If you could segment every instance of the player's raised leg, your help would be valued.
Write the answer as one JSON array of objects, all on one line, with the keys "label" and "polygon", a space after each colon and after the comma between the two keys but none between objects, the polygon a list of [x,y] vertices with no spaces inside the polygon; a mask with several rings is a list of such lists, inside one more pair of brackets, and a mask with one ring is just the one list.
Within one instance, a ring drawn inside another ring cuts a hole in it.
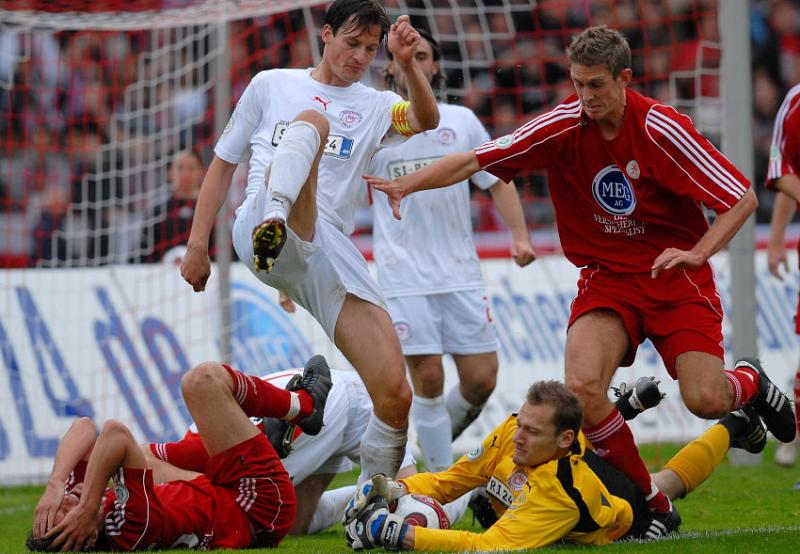
[{"label": "player's raised leg", "polygon": [[629,477],[644,492],[653,511],[665,513],[671,510],[670,502],[655,486],[635,444],[631,430],[620,412],[609,400],[608,391],[611,379],[630,348],[630,340],[621,318],[615,311],[597,309],[579,316],[570,327],[567,334],[565,358],[566,385],[581,398],[584,404],[584,415],[583,430],[588,440],[592,443],[599,455]]},{"label": "player's raised leg", "polygon": [[337,346],[357,370],[371,397],[374,409],[361,443],[361,463],[362,475],[366,478],[376,473],[395,475],[403,459],[407,436],[408,415],[411,402],[411,391],[405,376],[405,367],[401,350],[393,325],[387,311],[372,303],[348,293],[337,319],[334,337]]},{"label": "player's raised leg", "polygon": [[318,168],[330,126],[325,116],[313,109],[301,111],[284,132],[275,153],[269,173],[267,188],[268,194],[263,221],[253,229],[253,260],[256,271],[270,272],[287,239],[286,221],[302,240],[311,241],[317,214],[316,191]]}]

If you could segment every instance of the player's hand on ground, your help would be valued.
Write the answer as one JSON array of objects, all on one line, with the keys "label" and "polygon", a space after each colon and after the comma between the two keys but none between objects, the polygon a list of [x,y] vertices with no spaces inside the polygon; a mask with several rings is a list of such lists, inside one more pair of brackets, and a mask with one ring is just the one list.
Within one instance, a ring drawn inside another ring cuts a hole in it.
[{"label": "player's hand on ground", "polygon": [[35,509],[34,514],[33,534],[35,538],[40,538],[45,536],[47,532],[54,526],[56,515],[65,497],[64,490],[64,483],[56,481],[49,481]]},{"label": "player's hand on ground", "polygon": [[391,26],[388,35],[388,40],[387,47],[400,66],[404,67],[412,63],[415,58],[416,51],[421,39],[419,34],[410,23],[410,19],[408,15],[401,15]]},{"label": "player's hand on ground", "polygon": [[52,538],[49,549],[63,552],[78,551],[85,551],[93,547],[98,537],[98,510],[79,503],[68,513],[60,523],[47,533],[46,538]]},{"label": "player's hand on ground", "polygon": [[279,293],[279,304],[286,312],[291,313],[296,313],[296,306],[293,300],[287,295],[281,291]]},{"label": "player's hand on ground", "polygon": [[788,272],[788,265],[785,246],[782,241],[778,244],[769,241],[767,250],[768,256],[768,266],[771,274],[781,281],[783,281],[783,274]]},{"label": "player's hand on ground", "polygon": [[355,550],[371,549],[381,547],[391,550],[397,550],[401,539],[404,534],[406,524],[401,516],[389,513],[386,500],[379,496],[369,504],[362,511],[346,528],[346,537],[349,546]]},{"label": "player's hand on ground", "polygon": [[388,180],[380,177],[369,175],[363,175],[368,185],[386,194],[388,198],[394,217],[399,220],[401,219],[400,208],[400,202],[408,193],[401,180]]},{"label": "player's hand on ground", "polygon": [[363,483],[359,486],[355,495],[351,498],[346,507],[343,517],[343,524],[346,525],[352,522],[366,506],[370,504],[376,497],[380,497],[384,498],[386,502],[391,502],[406,494],[406,490],[404,486],[389,478],[384,475],[379,473]]},{"label": "player's hand on ground", "polygon": [[211,272],[211,267],[210,260],[207,249],[189,246],[181,263],[181,275],[193,288],[195,292],[204,291]]},{"label": "player's hand on ground", "polygon": [[655,260],[651,268],[651,274],[652,278],[656,278],[660,272],[677,268],[685,268],[694,269],[699,267],[708,260],[702,255],[691,251],[686,251],[673,248],[666,248]]},{"label": "player's hand on ground", "polygon": [[537,256],[529,239],[527,237],[519,240],[513,240],[511,245],[510,252],[516,264],[520,267],[524,267],[536,260]]}]

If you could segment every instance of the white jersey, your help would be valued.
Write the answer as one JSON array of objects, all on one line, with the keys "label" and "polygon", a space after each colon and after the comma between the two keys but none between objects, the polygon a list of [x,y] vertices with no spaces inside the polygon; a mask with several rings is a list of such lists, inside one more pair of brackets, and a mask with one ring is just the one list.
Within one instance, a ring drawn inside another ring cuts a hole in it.
[{"label": "white jersey", "polygon": [[[374,254],[378,269],[378,282],[386,298],[403,296],[444,293],[478,288],[483,286],[478,258],[473,241],[468,180],[448,187],[417,192],[404,198],[401,204],[401,221],[393,217],[386,194],[373,190],[373,240]],[[460,106],[439,104],[440,122],[438,129],[415,135],[401,146],[377,152],[370,165],[370,174],[394,179],[413,172],[451,153],[469,150],[489,140],[489,135],[472,111]],[[471,180],[482,189],[487,189],[498,180],[492,175],[482,171],[472,176]]]},{"label": "white jersey", "polygon": [[380,146],[403,141],[403,137],[394,133],[386,136],[391,126],[391,107],[402,99],[391,91],[376,91],[357,82],[346,87],[329,86],[314,80],[310,74],[312,69],[274,69],[258,73],[245,90],[215,148],[216,155],[229,163],[239,163],[248,145],[252,148],[246,193],[247,198],[265,185],[265,176],[283,132],[294,118],[303,110],[316,109],[325,114],[330,122],[330,130],[319,169],[317,188],[317,200],[319,215],[329,221],[348,236],[354,230],[354,213],[358,203],[364,201],[367,186],[362,177],[374,153]]}]

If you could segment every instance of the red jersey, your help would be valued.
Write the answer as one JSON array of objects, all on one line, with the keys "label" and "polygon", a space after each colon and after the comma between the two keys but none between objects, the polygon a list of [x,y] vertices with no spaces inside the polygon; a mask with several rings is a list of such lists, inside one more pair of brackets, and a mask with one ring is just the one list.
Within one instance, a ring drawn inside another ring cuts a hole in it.
[{"label": "red jersey", "polygon": [[789,174],[796,175],[800,174],[800,85],[796,85],[787,94],[777,114],[773,131],[766,184],[768,186],[774,185],[774,181],[783,176]]},{"label": "red jersey", "polygon": [[120,469],[114,477],[114,488],[107,489],[103,505],[105,516],[105,538],[114,550],[144,550],[174,548],[188,548],[205,550],[216,548],[247,548],[253,541],[249,519],[236,500],[233,492],[221,486],[214,484],[203,474],[190,481],[176,481],[160,484],[153,484],[151,470],[131,469]]},{"label": "red jersey", "polygon": [[709,228],[700,204],[721,213],[730,209],[749,188],[750,183],[717,149],[694,128],[690,118],[665,105],[626,88],[627,102],[623,122],[617,138],[605,140],[598,125],[584,114],[578,96],[574,94],[553,110],[535,118],[511,134],[488,142],[475,150],[481,168],[508,182],[522,170],[545,169],[563,251],[568,259],[577,266],[599,265],[616,272],[649,272],[655,258],[668,247],[690,250]]}]

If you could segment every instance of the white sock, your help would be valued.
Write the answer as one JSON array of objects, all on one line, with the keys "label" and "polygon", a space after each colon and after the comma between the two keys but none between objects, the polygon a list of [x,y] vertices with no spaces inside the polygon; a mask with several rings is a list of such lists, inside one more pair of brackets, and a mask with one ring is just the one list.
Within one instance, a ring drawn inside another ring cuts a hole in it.
[{"label": "white sock", "polygon": [[472,491],[470,491],[452,502],[446,504],[442,506],[449,520],[452,527],[462,518],[468,506],[469,501],[471,497]]},{"label": "white sock", "polygon": [[417,433],[417,439],[425,460],[427,471],[434,472],[441,471],[450,467],[453,462],[451,424],[449,415],[444,400],[444,395],[433,398],[426,398],[414,395],[411,410],[413,423]]},{"label": "white sock", "polygon": [[359,484],[378,472],[393,478],[400,466],[404,456],[407,437],[407,429],[396,429],[381,421],[373,411],[361,441],[361,474],[359,478]]},{"label": "white sock", "polygon": [[278,215],[285,220],[301,189],[309,176],[313,162],[320,146],[320,136],[316,127],[307,121],[295,121],[286,128],[272,160],[268,184],[268,200],[265,215],[265,219]]},{"label": "white sock", "polygon": [[356,484],[335,489],[325,491],[320,498],[309,525],[308,534],[312,534],[326,529],[336,524],[340,524],[344,510],[348,501],[355,495],[357,488]]},{"label": "white sock", "polygon": [[452,440],[457,439],[466,428],[479,416],[483,406],[477,406],[472,404],[465,399],[461,393],[459,385],[454,385],[447,394],[445,404],[451,420]]}]

